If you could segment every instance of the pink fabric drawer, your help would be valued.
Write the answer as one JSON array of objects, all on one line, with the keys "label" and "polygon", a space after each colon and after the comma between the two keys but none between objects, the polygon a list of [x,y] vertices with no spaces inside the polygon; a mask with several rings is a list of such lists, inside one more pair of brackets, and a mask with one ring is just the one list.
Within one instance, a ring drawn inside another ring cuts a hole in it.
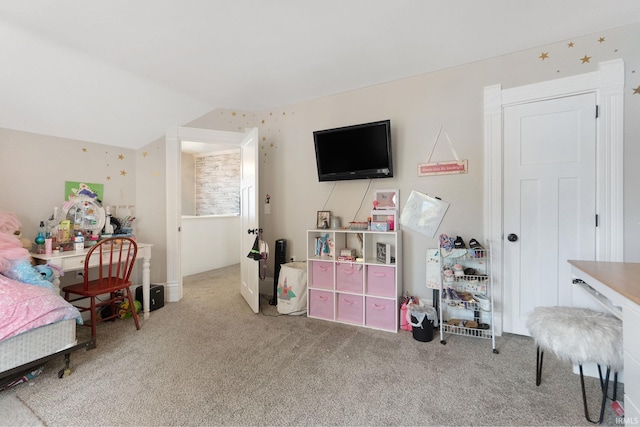
[{"label": "pink fabric drawer", "polygon": [[312,317],[316,317],[334,321],[334,294],[331,292],[309,289],[308,311],[308,315]]},{"label": "pink fabric drawer", "polygon": [[336,290],[347,292],[362,293],[363,289],[363,264],[347,263],[336,263]]},{"label": "pink fabric drawer", "polygon": [[361,296],[346,294],[342,294],[338,293],[336,296],[337,300],[337,311],[336,320],[363,325],[363,297]]},{"label": "pink fabric drawer", "polygon": [[369,265],[367,268],[367,294],[380,296],[393,297],[396,295],[395,284],[395,268],[393,267]]},{"label": "pink fabric drawer", "polygon": [[365,302],[366,305],[365,310],[365,324],[368,326],[393,331],[397,331],[396,314],[396,309],[394,300],[389,300],[372,297],[366,297]]},{"label": "pink fabric drawer", "polygon": [[310,287],[318,288],[327,289],[333,290],[334,280],[334,265],[332,262],[328,262],[310,261],[311,266],[310,270],[311,276],[309,281]]}]

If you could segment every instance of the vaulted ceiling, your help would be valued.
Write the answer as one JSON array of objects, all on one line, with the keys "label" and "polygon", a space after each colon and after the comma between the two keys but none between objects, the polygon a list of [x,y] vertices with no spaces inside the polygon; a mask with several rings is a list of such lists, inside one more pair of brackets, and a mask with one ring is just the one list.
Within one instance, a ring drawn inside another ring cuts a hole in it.
[{"label": "vaulted ceiling", "polygon": [[131,148],[140,147],[160,137],[173,126],[182,125],[217,108],[259,110],[351,90],[535,47],[640,21],[640,0],[627,0],[265,0],[1,0],[0,5],[0,127]]}]

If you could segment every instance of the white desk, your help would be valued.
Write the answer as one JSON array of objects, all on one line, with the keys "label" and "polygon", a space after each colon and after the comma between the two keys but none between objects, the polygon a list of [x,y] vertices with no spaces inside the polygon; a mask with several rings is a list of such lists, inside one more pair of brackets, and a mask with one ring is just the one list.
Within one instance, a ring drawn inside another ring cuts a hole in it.
[{"label": "white desk", "polygon": [[578,261],[570,260],[573,277],[581,280],[585,283],[576,283],[587,293],[611,312],[622,319],[623,329],[624,367],[625,393],[624,400],[625,418],[631,424],[637,424],[640,419],[640,335],[637,331],[640,324],[640,263]]},{"label": "white desk", "polygon": [[[65,251],[55,255],[35,254],[31,252],[31,256],[35,259],[44,261],[48,264],[60,267],[63,272],[75,271],[84,269],[84,262],[89,248],[86,248],[82,251]],[[138,249],[136,259],[142,259],[143,314],[145,319],[149,318],[150,284],[150,264],[152,244],[144,243],[137,243]],[[59,279],[54,269],[54,285],[59,286]]]}]

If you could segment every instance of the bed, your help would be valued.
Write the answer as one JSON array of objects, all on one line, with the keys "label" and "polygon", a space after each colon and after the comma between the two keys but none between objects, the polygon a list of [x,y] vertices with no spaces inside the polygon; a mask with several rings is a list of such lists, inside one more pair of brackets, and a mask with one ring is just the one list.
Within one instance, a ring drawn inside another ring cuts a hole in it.
[{"label": "bed", "polygon": [[39,286],[21,282],[0,274],[0,383],[17,376],[33,367],[40,365],[53,358],[61,355],[65,355],[65,366],[59,373],[60,377],[69,372],[70,353],[79,348],[91,348],[91,343],[84,342],[79,344],[76,335],[76,324],[82,322],[79,311],[61,297],[56,288]]}]

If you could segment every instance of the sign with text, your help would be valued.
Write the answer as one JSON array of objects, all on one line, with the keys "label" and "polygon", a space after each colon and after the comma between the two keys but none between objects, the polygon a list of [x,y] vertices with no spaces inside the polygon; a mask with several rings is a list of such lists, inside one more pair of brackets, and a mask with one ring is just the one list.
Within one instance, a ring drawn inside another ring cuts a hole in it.
[{"label": "sign with text", "polygon": [[418,176],[427,176],[451,174],[462,174],[467,173],[468,169],[468,161],[464,160],[460,161],[456,160],[457,161],[448,161],[418,164]]}]

